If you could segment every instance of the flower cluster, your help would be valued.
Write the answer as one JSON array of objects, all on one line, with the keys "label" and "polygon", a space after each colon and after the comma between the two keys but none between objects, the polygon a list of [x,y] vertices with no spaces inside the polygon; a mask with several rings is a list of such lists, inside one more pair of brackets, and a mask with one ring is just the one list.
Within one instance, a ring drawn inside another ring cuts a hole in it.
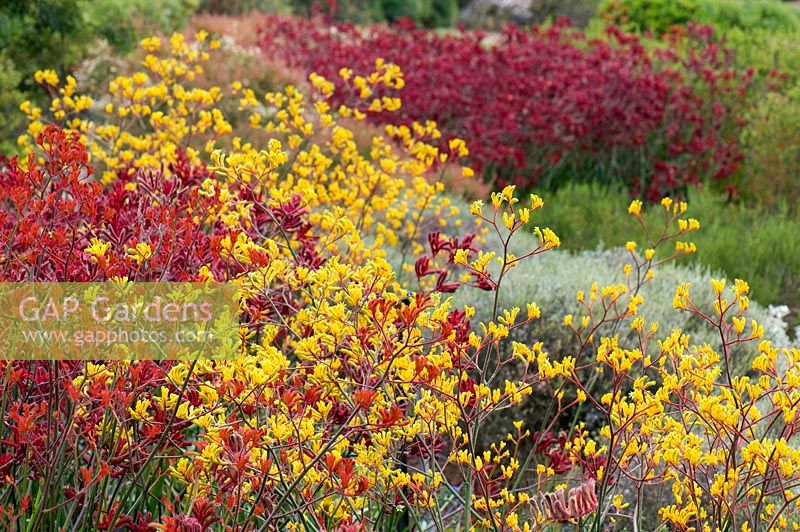
[{"label": "flower cluster", "polygon": [[[107,95],[77,95],[72,77],[64,85],[48,71],[36,77],[54,96],[49,114],[26,102],[30,134],[19,139],[28,155],[0,162],[3,204],[0,226],[3,281],[194,281],[235,283],[241,287],[242,357],[231,361],[2,363],[4,379],[2,472],[11,481],[3,493],[2,520],[37,526],[68,522],[105,529],[147,527],[180,530],[211,527],[367,526],[387,512],[395,518],[442,519],[455,500],[469,508],[463,519],[515,526],[527,517],[564,518],[544,508],[548,501],[569,501],[578,516],[592,509],[591,485],[578,485],[573,492],[516,494],[510,487],[520,466],[514,450],[530,431],[482,450],[475,443],[483,419],[529,396],[539,375],[527,369],[517,382],[494,382],[477,374],[487,353],[513,329],[538,315],[517,320],[518,310],[504,312],[479,335],[472,332],[469,310],[452,309],[445,284],[414,292],[399,280],[414,266],[396,272],[387,260],[387,248],[418,256],[425,244],[457,253],[463,279],[495,288],[516,259],[507,256],[498,275],[487,270],[493,258],[479,254],[476,235],[442,237],[456,211],[429,180],[433,167],[457,162],[467,148],[455,139],[446,152],[424,141],[441,135],[430,123],[390,134],[359,147],[345,121],[362,119],[372,90],[402,87],[403,75],[395,65],[378,61],[369,77],[342,76],[355,101],[332,108],[333,83],[313,74],[308,92],[292,87],[260,97],[234,81],[229,90],[255,132],[271,136],[264,149],[231,134],[230,124],[216,105],[226,93],[220,88],[200,89],[190,86],[215,43],[202,34],[193,43],[173,35],[166,57],[159,57],[160,39],[145,39],[145,70],[112,81]],[[521,209],[511,186],[493,199],[497,231],[520,232],[538,203]],[[558,245],[557,236],[545,229],[539,253]],[[163,498],[151,498],[154,485],[170,486]],[[379,103],[388,109],[399,104],[388,97]]]},{"label": "flower cluster", "polygon": [[[693,244],[681,240],[685,234],[701,228],[697,219],[682,217],[687,205],[664,198],[665,225],[659,233],[646,228],[649,246],[640,256],[635,242],[627,243],[631,261],[624,266],[627,284],[592,289],[577,296],[586,311],[582,317],[567,316],[565,322],[581,345],[569,373],[563,373],[564,381],[575,387],[578,402],[589,404],[605,421],[596,439],[576,439],[566,444],[577,462],[600,465],[596,470],[600,507],[607,506],[592,519],[595,527],[607,517],[640,526],[649,516],[680,530],[754,529],[781,530],[799,526],[797,448],[788,442],[795,431],[799,351],[795,348],[779,349],[763,338],[765,328],[747,317],[749,285],[738,279],[728,286],[724,279],[712,280],[713,300],[707,309],[692,297],[688,283],[677,286],[673,304],[676,310],[694,314],[719,333],[720,353],[708,344],[693,344],[690,337],[678,329],[659,335],[659,324],[645,321],[646,304],[638,292],[654,275],[654,267],[695,249]],[[733,348],[755,343],[747,352],[753,353],[752,375],[733,374]],[[632,345],[621,345],[619,327],[629,327],[637,333]],[[659,259],[656,249],[674,240],[674,251]],[[640,201],[633,201],[628,212],[642,222]],[[647,516],[647,500],[658,497],[657,514]],[[636,492],[635,500],[626,500],[626,493]],[[662,486],[669,487],[669,496],[659,491]]]},{"label": "flower cluster", "polygon": [[[463,140],[444,136],[431,121],[392,126],[360,144],[349,123],[402,106],[392,95],[375,95],[403,88],[409,74],[380,59],[362,76],[343,68],[334,79],[311,74],[308,86],[260,95],[234,81],[228,89],[191,86],[215,44],[202,33],[193,42],[174,35],[164,57],[160,39],[145,39],[145,70],[113,80],[106,95],[78,95],[70,78],[64,85],[50,72],[36,76],[54,95],[49,113],[25,103],[30,122],[24,159],[0,159],[0,264],[2,281],[189,281],[233,283],[240,288],[240,356],[230,360],[0,362],[3,395],[0,410],[0,522],[8,527],[178,531],[216,529],[262,530],[448,528],[526,530],[565,523],[594,524],[596,529],[627,516],[629,486],[640,495],[631,519],[641,519],[641,495],[652,486],[672,485],[654,519],[680,527],[783,527],[793,515],[799,454],[790,444],[796,410],[799,352],[783,356],[766,340],[759,345],[754,378],[729,375],[729,347],[764,335],[757,323],[746,328],[747,284],[738,280],[728,294],[723,281],[713,284],[717,299],[711,310],[698,309],[685,284],[677,289],[675,308],[696,313],[719,330],[725,347],[722,356],[675,331],[657,342],[658,324],[645,324],[646,303],[638,292],[658,265],[695,250],[685,236],[701,227],[683,203],[664,198],[665,223],[641,254],[631,241],[625,282],[577,294],[586,313],[563,318],[579,348],[568,356],[550,355],[536,338],[513,342],[514,333],[542,316],[536,303],[500,309],[498,294],[515,266],[561,245],[556,233],[536,226],[533,248],[517,253],[510,242],[533,224],[544,201],[534,193],[521,200],[513,184],[470,206],[474,225],[466,225],[434,179],[444,164],[472,171],[459,163],[471,153]],[[489,319],[477,323],[473,306],[456,307],[450,294],[464,285],[477,287],[495,302]],[[535,393],[553,398],[541,420],[516,420],[516,407]],[[234,97],[253,134],[240,139],[217,104]],[[498,416],[508,421],[507,436],[488,443],[481,429]],[[616,333],[624,325],[638,331],[637,345],[622,345]],[[501,242],[501,253],[481,250],[482,239],[490,234]],[[643,224],[641,200],[628,209]]]},{"label": "flower cluster", "polygon": [[[364,76],[379,55],[399,65],[406,74],[400,112],[385,113],[379,105],[370,110],[369,118],[378,123],[408,125],[413,121],[434,120],[443,131],[443,142],[459,136],[469,144],[469,162],[491,182],[529,188],[534,185],[555,186],[567,180],[583,178],[624,184],[635,195],[656,203],[662,196],[681,192],[687,185],[706,180],[724,181],[736,172],[741,160],[739,111],[750,77],[735,71],[729,54],[715,41],[708,28],[697,28],[669,45],[680,52],[647,51],[638,38],[611,26],[604,40],[595,40],[561,25],[524,31],[511,27],[494,37],[471,31],[441,35],[431,31],[405,27],[330,25],[325,21],[272,16],[266,17],[260,41],[266,54],[279,54],[291,64],[333,78],[341,67]],[[345,100],[348,94],[336,93],[335,100]]]}]

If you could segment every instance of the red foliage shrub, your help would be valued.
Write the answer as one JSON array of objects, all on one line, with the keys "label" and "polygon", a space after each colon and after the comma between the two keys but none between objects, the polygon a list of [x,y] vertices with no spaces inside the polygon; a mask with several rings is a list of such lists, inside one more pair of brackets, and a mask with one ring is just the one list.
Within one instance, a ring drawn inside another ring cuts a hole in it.
[{"label": "red foliage shrub", "polygon": [[[399,124],[434,119],[444,133],[443,143],[455,137],[466,139],[473,167],[498,185],[557,187],[561,182],[578,178],[606,182],[623,182],[633,194],[655,202],[667,194],[683,193],[687,185],[709,180],[724,181],[737,170],[742,157],[738,139],[742,124],[734,113],[747,93],[750,75],[734,72],[729,53],[716,44],[710,29],[694,27],[672,42],[681,52],[664,51],[648,52],[638,38],[609,27],[606,40],[594,40],[562,24],[525,31],[512,26],[491,38],[477,31],[443,35],[408,25],[360,27],[349,24],[330,25],[322,20],[267,16],[259,41],[264,53],[279,53],[290,64],[335,80],[342,67],[352,68],[356,75],[370,73],[378,57],[400,65],[407,83],[401,94],[401,111],[369,113],[373,122]],[[348,101],[348,94],[335,94],[339,101]]]},{"label": "red foliage shrub", "polygon": [[[201,281],[209,274],[224,281],[263,265],[256,256],[246,265],[221,252],[221,242],[233,230],[210,216],[222,203],[219,195],[203,190],[203,182],[212,175],[204,166],[194,166],[180,153],[169,180],[157,172],[127,171],[107,188],[97,182],[78,134],[70,134],[50,125],[37,138],[38,152],[29,154],[26,165],[20,165],[17,157],[0,159],[0,282],[26,281],[47,282],[91,282],[126,276],[130,281]],[[178,419],[164,405],[149,402],[160,388],[183,397],[185,392],[167,377],[174,361],[137,361],[123,367],[127,378],[104,379],[80,386],[73,381],[86,370],[84,361],[5,361],[0,361],[0,370],[4,375],[4,412],[9,431],[4,432],[0,455],[0,474],[20,480],[20,466],[46,490],[57,481],[53,473],[62,453],[74,454],[81,473],[94,484],[109,479],[137,478],[139,469],[164,450],[185,450],[196,443],[187,432],[193,424]],[[322,264],[298,197],[254,214],[250,237],[282,236],[297,249],[298,264],[313,269]],[[284,311],[292,295],[276,291],[277,301],[251,302],[243,320],[270,319],[271,312]],[[113,501],[112,508],[98,528],[105,529],[115,522],[123,528],[138,529],[134,524],[151,522],[150,516],[113,515],[118,501]],[[203,510],[202,502],[191,517],[180,516],[175,529],[207,529],[210,521],[197,513]],[[145,426],[131,419],[130,410],[141,398],[148,401],[152,417]],[[140,242],[149,242],[154,252],[144,267],[126,251]],[[86,250],[96,239],[109,245],[102,257],[89,255]],[[64,488],[66,499],[77,500],[84,495],[71,485]],[[242,189],[239,194],[266,205],[262,194]],[[196,393],[186,392],[186,400],[196,407],[200,400]],[[107,424],[109,410],[120,424],[116,429]],[[124,429],[129,431],[129,438],[115,437]],[[79,401],[80,415],[74,412]]]},{"label": "red foliage shrub", "polygon": [[[44,157],[44,164],[37,164],[35,153],[28,154],[27,170],[15,159],[0,159],[0,240],[3,251],[0,281],[91,282],[126,276],[131,281],[200,281],[203,266],[216,280],[226,280],[259,265],[259,257],[252,257],[254,263],[246,266],[220,255],[221,240],[232,236],[231,229],[212,215],[223,206],[219,194],[203,190],[203,182],[213,175],[203,166],[193,166],[181,152],[171,169],[174,177],[166,180],[161,173],[138,170],[125,172],[106,189],[94,179],[85,147],[75,133],[69,134],[54,126],[50,126],[36,139]],[[248,230],[251,238],[285,235],[297,241],[297,259],[304,267],[317,268],[322,261],[315,249],[316,238],[310,232],[299,197],[277,207],[265,207],[253,214],[257,223]],[[149,243],[153,253],[145,269],[126,252],[141,242]],[[95,238],[111,245],[104,257],[92,257],[85,252]],[[263,192],[257,198],[251,190],[241,189],[242,198],[264,203]]]}]

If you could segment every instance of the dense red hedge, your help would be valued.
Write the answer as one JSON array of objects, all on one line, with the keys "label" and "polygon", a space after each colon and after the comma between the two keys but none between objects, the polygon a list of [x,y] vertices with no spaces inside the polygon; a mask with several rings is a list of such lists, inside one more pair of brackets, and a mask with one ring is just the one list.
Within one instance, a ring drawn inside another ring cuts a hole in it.
[{"label": "dense red hedge", "polygon": [[378,56],[401,66],[407,84],[401,92],[402,110],[370,114],[370,119],[379,123],[407,124],[413,121],[436,120],[448,139],[457,136],[467,141],[473,166],[488,179],[504,184],[556,186],[565,180],[584,179],[624,183],[632,194],[656,201],[668,193],[680,193],[689,184],[708,179],[724,181],[737,170],[742,157],[738,139],[742,123],[735,115],[742,98],[746,98],[749,74],[734,73],[728,52],[717,45],[708,28],[694,28],[672,44],[681,44],[681,55],[669,51],[647,52],[638,38],[609,27],[606,40],[594,40],[562,24],[529,31],[511,27],[491,37],[476,31],[440,34],[409,25],[360,27],[349,24],[330,24],[322,20],[269,16],[261,30],[259,43],[266,54],[277,54],[292,65],[334,80],[342,67],[352,68],[356,74],[370,73]]}]

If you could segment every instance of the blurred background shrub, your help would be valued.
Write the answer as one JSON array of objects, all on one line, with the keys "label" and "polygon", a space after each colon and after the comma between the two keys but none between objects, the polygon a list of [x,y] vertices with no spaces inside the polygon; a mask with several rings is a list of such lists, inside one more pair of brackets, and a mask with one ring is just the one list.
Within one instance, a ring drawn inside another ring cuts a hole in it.
[{"label": "blurred background shrub", "polygon": [[56,69],[63,72],[78,61],[93,39],[90,32],[85,29],[83,6],[80,0],[6,0],[0,3],[0,140],[0,148],[3,152],[14,151],[17,134],[21,133],[22,117],[18,107],[25,99],[34,98],[40,102],[45,102],[44,95],[34,84],[33,76],[36,71],[47,68]]},{"label": "blurred background shrub", "polygon": [[800,85],[794,85],[782,92],[769,92],[749,111],[748,124],[743,136],[748,160],[740,179],[739,188],[743,198],[772,210],[789,210],[796,214],[800,211],[800,185],[800,143],[798,139],[800,135]]},{"label": "blurred background shrub", "polygon": [[24,95],[20,88],[22,80],[22,74],[16,68],[12,61],[3,50],[0,54],[0,153],[7,153],[15,150],[15,138],[5,134],[18,130],[23,122],[23,117],[19,110],[19,105],[24,99]]},{"label": "blurred background shrub", "polygon": [[636,31],[642,31],[649,30],[657,34],[665,33],[675,25],[681,25],[697,20],[700,0],[604,0],[599,6],[601,17],[609,19],[629,30]]},{"label": "blurred background shrub", "polygon": [[80,0],[85,27],[91,37],[100,37],[106,40],[118,51],[123,53],[131,51],[143,35],[156,32],[167,33],[183,27],[198,7],[198,0]]},{"label": "blurred background shrub", "polygon": [[14,141],[20,132],[21,120],[19,106],[22,101],[29,99],[43,104],[45,94],[35,86],[33,75],[37,70],[54,69],[60,76],[72,72],[100,40],[108,41],[112,54],[124,54],[133,49],[140,37],[147,33],[172,31],[183,26],[197,7],[197,0],[4,0],[0,5],[0,140],[0,151],[9,152],[15,150]]},{"label": "blurred background shrub", "polygon": [[651,31],[656,34],[661,34],[670,30],[673,26],[685,24],[690,21],[712,25],[722,28],[785,30],[797,30],[800,26],[800,18],[794,6],[786,5],[776,0],[603,0],[598,9],[602,17],[611,20],[629,30],[640,31]]},{"label": "blurred background shrub", "polygon": [[[743,69],[753,68],[758,78],[765,80],[772,80],[776,78],[785,81],[784,87],[790,87],[800,82],[800,31],[783,29],[779,30],[729,28],[720,31],[724,37],[726,45],[733,51],[735,62],[738,68]],[[775,87],[764,87],[770,89]]]},{"label": "blurred background shrub", "polygon": [[22,83],[27,86],[33,83],[32,74],[37,70],[48,68],[63,68],[75,62],[92,39],[91,31],[85,27],[85,5],[79,0],[41,0],[33,2],[26,0],[5,0],[0,6],[0,46],[6,58],[23,77]]},{"label": "blurred background shrub", "polygon": [[244,15],[256,11],[268,13],[273,12],[284,13],[288,13],[292,12],[292,5],[300,3],[298,1],[292,2],[289,0],[199,0],[198,12],[203,13],[226,15]]},{"label": "blurred background shrub", "polygon": [[[463,138],[469,146],[469,164],[487,181],[498,187],[513,183],[524,190],[537,186],[553,189],[576,180],[626,186],[633,195],[656,201],[668,194],[683,194],[691,184],[714,181],[724,183],[738,170],[741,161],[739,112],[749,98],[749,76],[734,69],[730,56],[706,27],[689,34],[681,41],[682,53],[663,48],[650,53],[637,36],[610,28],[605,40],[591,39],[575,29],[559,25],[527,31],[511,27],[485,38],[483,34],[464,32],[443,34],[397,27],[375,26],[368,32],[347,24],[332,25],[319,20],[270,16],[265,19],[259,44],[265,53],[280,55],[291,66],[335,80],[344,66],[364,76],[379,57],[399,65],[405,78],[400,111],[368,113],[369,120],[378,124],[410,125],[414,121],[435,120],[443,133],[442,146],[455,137]],[[341,92],[333,96],[338,104],[348,95]]]},{"label": "blurred background shrub", "polygon": [[585,27],[596,13],[599,0],[474,0],[464,2],[459,20],[469,28],[498,29],[509,23],[524,25],[539,24],[552,22],[562,17],[568,18],[576,27]]},{"label": "blurred background shrub", "polygon": [[[342,22],[352,22],[361,24],[387,21],[392,22],[407,18],[413,20],[415,24],[421,27],[433,28],[450,27],[454,24],[458,16],[459,6],[458,0],[339,0],[332,2],[321,2],[317,0],[290,0],[292,12],[302,15],[323,14],[334,20]],[[276,12],[270,9],[261,9],[266,12]]]},{"label": "blurred background shrub", "polygon": [[701,0],[697,21],[705,23],[713,24],[723,28],[729,28],[783,30],[797,30],[800,26],[800,18],[795,7],[773,0]]},{"label": "blurred background shrub", "polygon": [[200,0],[199,11],[209,13],[239,15],[255,11],[266,13],[292,13],[304,16],[315,14],[326,15],[337,21],[364,24],[380,22],[391,22],[410,17],[418,27],[432,28],[445,28],[454,26],[458,22],[468,27],[495,30],[509,23],[528,25],[551,22],[561,17],[569,18],[575,26],[584,27],[596,13],[599,0],[337,0],[332,2],[316,0]]}]

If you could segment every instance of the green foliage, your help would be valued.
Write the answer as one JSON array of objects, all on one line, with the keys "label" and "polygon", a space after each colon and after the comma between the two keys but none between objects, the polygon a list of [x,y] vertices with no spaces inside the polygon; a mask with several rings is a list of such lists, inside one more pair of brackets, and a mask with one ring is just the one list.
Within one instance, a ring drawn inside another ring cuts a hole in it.
[{"label": "green foliage", "polygon": [[239,15],[248,13],[254,11],[258,11],[268,13],[290,13],[292,10],[292,3],[288,0],[201,0],[197,11],[218,14]]},{"label": "green foliage", "polygon": [[0,152],[12,152],[14,138],[19,134],[22,117],[17,107],[27,98],[42,104],[43,92],[35,86],[33,75],[37,70],[54,69],[63,75],[75,68],[98,38],[106,39],[117,53],[130,51],[142,35],[156,31],[168,32],[180,27],[198,5],[196,0],[5,0],[0,5],[0,139]]},{"label": "green foliage", "polygon": [[796,8],[770,0],[604,0],[598,9],[602,16],[614,19],[628,29],[639,31],[650,30],[657,34],[667,32],[673,25],[682,25],[690,21],[713,25],[723,30],[734,28],[746,29],[793,30],[800,28],[800,17]]},{"label": "green foliage", "polygon": [[[458,0],[338,0],[333,11],[334,18],[338,20],[365,24],[386,21],[392,22],[405,17],[413,19],[419,26],[431,28],[452,27],[457,19],[459,7]],[[319,0],[288,0],[294,12],[299,14],[308,15],[316,9],[326,13],[329,9],[327,3]],[[262,3],[266,0],[235,0],[234,4],[240,3],[255,4]],[[204,3],[229,4],[223,0],[205,0]],[[274,11],[274,10],[257,7],[260,11]]]},{"label": "green foliage", "polygon": [[[23,121],[23,117],[19,110],[19,106],[24,100],[24,95],[18,88],[22,80],[22,76],[16,69],[12,61],[6,57],[4,53],[0,52],[0,133],[8,131],[13,131],[20,127]],[[0,153],[7,153],[14,150],[14,138],[0,137]]]},{"label": "green foliage", "polygon": [[732,28],[724,32],[725,43],[734,53],[734,59],[738,67],[743,69],[752,67],[760,77],[767,77],[774,68],[787,76],[790,86],[800,81],[800,31],[792,30],[769,30],[754,28],[745,30],[741,28]]},{"label": "green foliage", "polygon": [[27,0],[7,0],[0,4],[0,50],[21,77],[20,88],[27,89],[33,85],[32,75],[35,71],[45,68],[64,68],[73,64],[90,41],[91,37],[84,27],[81,9],[82,5],[79,0],[41,0],[34,2]]},{"label": "green foliage", "polygon": [[697,18],[699,10],[699,0],[605,0],[600,7],[601,12],[610,14],[618,17],[623,26],[630,30],[641,31],[650,30],[658,34],[668,31],[674,25],[681,25]]},{"label": "green foliage", "polygon": [[422,17],[422,23],[427,27],[433,28],[452,27],[457,19],[458,13],[458,7],[457,0],[425,0],[425,10]]},{"label": "green foliage", "polygon": [[756,200],[759,204],[771,208],[790,208],[796,213],[800,212],[797,205],[800,200],[800,148],[800,85],[795,85],[782,93],[776,92],[767,92],[751,110],[748,117],[748,125],[744,132],[743,138],[748,159],[745,165],[739,188],[746,199]]},{"label": "green foliage", "polygon": [[90,33],[103,37],[118,51],[129,52],[135,45],[141,35],[158,31],[167,33],[181,27],[198,6],[198,0],[81,0],[81,8],[86,27]]},{"label": "green foliage", "polygon": [[382,10],[386,20],[393,21],[403,17],[409,17],[416,20],[420,20],[425,13],[427,5],[427,0],[382,0]]},{"label": "green foliage", "polygon": [[[336,3],[336,19],[362,23],[367,22],[395,21],[407,17],[413,19],[419,26],[433,28],[452,27],[458,17],[458,0],[344,0]],[[300,4],[320,4],[319,0],[299,0]]]},{"label": "green foliage", "polygon": [[[697,246],[699,252],[682,261],[699,263],[711,269],[723,272],[730,278],[742,278],[751,283],[753,299],[764,304],[786,304],[792,308],[796,322],[800,309],[800,217],[773,209],[753,208],[743,204],[729,204],[724,196],[708,192],[691,191],[689,214],[701,220],[702,228],[690,238]],[[570,185],[550,197],[537,221],[541,225],[550,226],[560,236],[563,247],[575,250],[622,246],[629,238],[641,241],[645,237],[632,218],[626,214],[628,198],[626,193],[590,185]],[[654,206],[644,215],[653,219],[664,215],[659,206]]]},{"label": "green foliage", "polygon": [[732,28],[750,29],[755,28],[774,30],[800,29],[800,20],[795,7],[784,5],[778,2],[766,0],[702,0],[698,21],[713,24],[723,29]]},{"label": "green foliage", "polygon": [[132,48],[141,34],[156,31],[168,32],[180,27],[197,6],[197,0],[38,0],[34,2],[26,0],[7,0],[0,5],[0,48],[26,81],[37,69],[54,68],[64,70],[78,61],[91,43],[98,37],[103,37],[119,51],[126,51]]},{"label": "green foliage", "polygon": [[800,309],[800,223],[795,215],[759,208],[750,208],[743,204],[726,206],[715,198],[700,203],[696,211],[704,221],[703,235],[695,239],[699,249],[696,260],[713,268],[724,270],[732,277],[740,277],[749,280],[753,288],[753,297],[760,302],[790,305],[795,314],[793,320],[797,321],[797,313]]},{"label": "green foliage", "polygon": [[578,27],[586,27],[593,14],[597,10],[598,0],[535,0],[530,2],[529,10],[533,18],[532,22],[536,24],[552,21],[560,17],[564,17],[570,19],[572,23]]},{"label": "green foliage", "polygon": [[43,103],[44,94],[35,86],[33,75],[38,69],[53,68],[63,71],[75,63],[91,40],[90,32],[85,30],[80,0],[8,0],[0,3],[0,140],[0,153],[12,153],[15,149],[15,140],[21,129],[23,117],[19,109],[20,103],[26,99],[33,99],[39,103]]}]

